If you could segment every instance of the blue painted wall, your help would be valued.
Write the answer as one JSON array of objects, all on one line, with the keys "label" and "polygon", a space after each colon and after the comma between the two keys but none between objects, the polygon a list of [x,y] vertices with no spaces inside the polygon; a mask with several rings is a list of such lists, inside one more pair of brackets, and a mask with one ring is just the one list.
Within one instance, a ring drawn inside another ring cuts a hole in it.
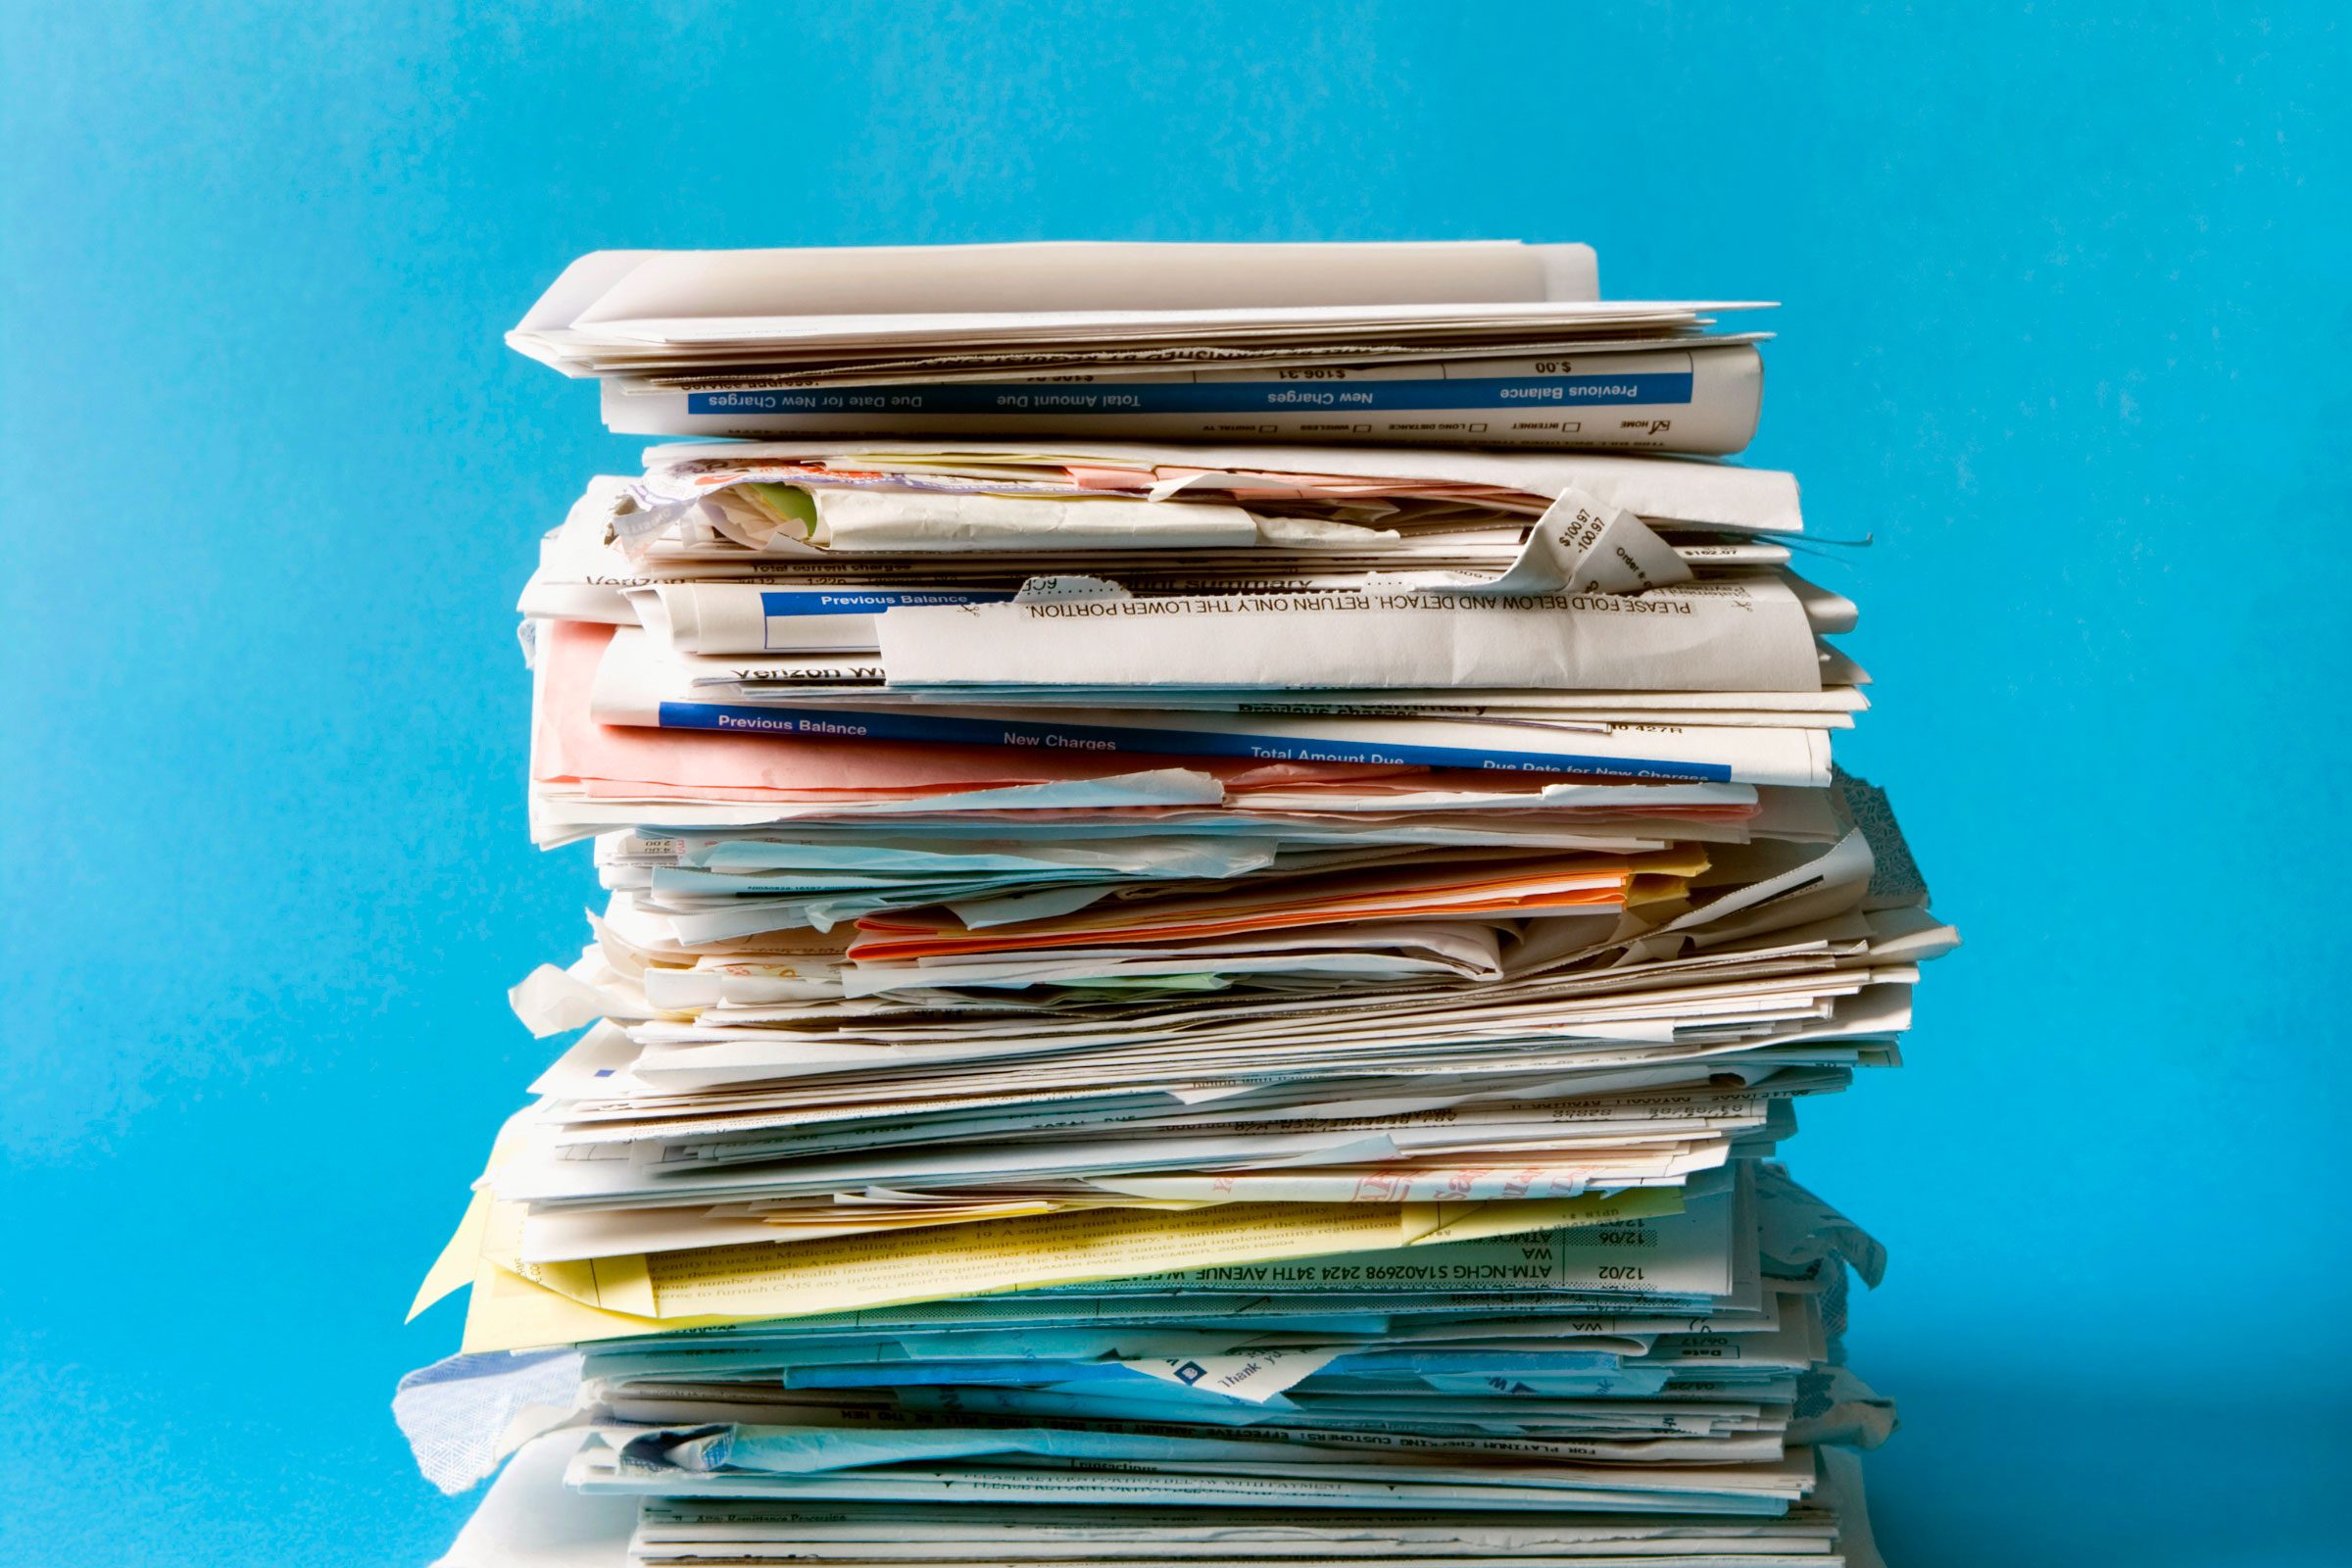
[{"label": "blue painted wall", "polygon": [[2345,540],[2347,45],[2328,7],[1234,5],[326,6],[39,2],[0,16],[0,485],[7,497],[0,1107],[9,1254],[0,1294],[0,1406],[19,1438],[0,1558],[210,1565],[425,1560],[463,1515],[415,1477],[383,1403],[396,1376],[455,1343],[455,1307],[404,1332],[398,1319],[499,1119],[545,1054],[505,1013],[503,987],[582,940],[586,854],[534,855],[519,813],[526,693],[509,612],[541,531],[590,471],[630,462],[578,387],[505,352],[498,337],[562,264],[589,248],[1087,237],[1228,239],[1512,236],[1595,242],[1610,293],[1782,298],[1760,462],[1798,469],[1816,527],[1878,542],[1823,575],[1865,606],[1853,648],[1881,681],[1850,763],[1890,786],[1964,952],[1932,974],[1908,1065],[1808,1114],[1795,1168],[1881,1232],[1896,1262],[1854,1336],[1862,1370],[1905,1401],[1906,1428],[1870,1467],[1884,1544],[1899,1565],[2326,1561],[2347,1461],[2345,1104],[2341,676],[2352,651],[2336,558]]}]

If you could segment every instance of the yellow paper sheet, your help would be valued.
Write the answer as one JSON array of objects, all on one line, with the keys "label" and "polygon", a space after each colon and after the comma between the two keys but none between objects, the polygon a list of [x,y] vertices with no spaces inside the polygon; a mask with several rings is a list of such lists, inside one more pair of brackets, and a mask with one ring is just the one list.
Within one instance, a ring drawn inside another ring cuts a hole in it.
[{"label": "yellow paper sheet", "polygon": [[482,1251],[482,1241],[492,1200],[481,1191],[474,1192],[458,1227],[432,1265],[410,1308],[406,1321],[413,1320],[474,1277]]},{"label": "yellow paper sheet", "polygon": [[1280,1203],[1223,1204],[1183,1213],[1100,1209],[945,1227],[912,1236],[891,1234],[717,1248],[521,1270],[501,1241],[520,1220],[494,1211],[484,1228],[484,1255],[474,1283],[463,1347],[468,1352],[522,1348],[1184,1270],[1475,1240],[1571,1225],[1601,1224],[1678,1212],[1680,1190],[1659,1188],[1541,1201],[1387,1205]]}]

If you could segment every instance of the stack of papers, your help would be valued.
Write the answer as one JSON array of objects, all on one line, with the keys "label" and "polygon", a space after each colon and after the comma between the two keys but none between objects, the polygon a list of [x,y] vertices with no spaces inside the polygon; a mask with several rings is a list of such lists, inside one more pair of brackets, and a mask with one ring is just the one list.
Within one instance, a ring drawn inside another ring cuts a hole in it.
[{"label": "stack of papers", "polygon": [[509,337],[510,344],[570,375],[602,378],[606,423],[614,431],[662,435],[1077,434],[1125,437],[1611,447],[1718,454],[1737,453],[1753,434],[1762,381],[1755,333],[1721,330],[1715,314],[1753,308],[1740,302],[1601,302],[1590,247],[1488,242],[1258,245],[1059,243],[699,253],[597,252],[570,267]]},{"label": "stack of papers", "polygon": [[[534,1033],[569,1037],[506,1128],[417,1307],[470,1287],[463,1353],[407,1381],[395,1404],[428,1476],[459,1491],[510,1461],[450,1562],[528,1560],[536,1543],[578,1543],[582,1561],[1691,1563],[1873,1562],[1851,1452],[1891,1430],[1892,1408],[1842,1365],[1847,1278],[1879,1279],[1878,1246],[1778,1163],[1801,1101],[1895,1060],[1922,963],[1951,949],[1882,793],[1833,762],[1868,678],[1838,646],[1856,607],[1790,569],[1807,547],[1792,478],[1672,455],[1104,442],[1043,419],[1022,438],[857,436],[654,448],[639,473],[596,479],[545,543],[521,603],[534,686],[529,822],[544,847],[590,841],[601,890],[580,956],[524,977],[510,1001]],[[1287,248],[1205,247],[1196,277],[1126,246],[900,253],[589,257],[514,336],[566,370],[633,378],[978,343],[990,355],[1287,342],[1302,310],[1336,342],[1380,320],[1475,336],[1527,288],[1575,285],[1581,247],[1347,247],[1324,299]]]}]

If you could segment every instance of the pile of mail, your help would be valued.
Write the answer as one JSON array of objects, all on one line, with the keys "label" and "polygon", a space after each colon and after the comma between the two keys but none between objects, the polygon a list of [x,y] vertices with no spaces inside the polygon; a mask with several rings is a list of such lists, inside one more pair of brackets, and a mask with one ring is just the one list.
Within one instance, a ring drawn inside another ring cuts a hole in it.
[{"label": "pile of mail", "polygon": [[1717,331],[1709,313],[1736,304],[1601,302],[1590,247],[1485,242],[1425,244],[1180,245],[1085,243],[706,253],[597,252],[568,268],[509,338],[511,345],[567,373],[601,378],[607,423],[617,432],[666,435],[1064,435],[1643,448],[1665,452],[1736,454],[1753,434],[1762,385],[1756,334]]},{"label": "pile of mail", "polygon": [[[455,1491],[506,1467],[448,1561],[1081,1563],[1873,1563],[1851,1452],[1891,1430],[1892,1408],[1842,1365],[1847,1278],[1879,1279],[1878,1246],[1777,1163],[1800,1100],[1894,1060],[1920,963],[1950,949],[1882,795],[1831,761],[1867,676],[1834,645],[1855,607],[1789,569],[1805,540],[1793,478],[1690,456],[1737,451],[1755,421],[1756,335],[1717,332],[1718,303],[1597,303],[1586,248],[1479,245],[1082,246],[591,256],[567,270],[511,340],[567,372],[602,377],[613,427],[737,439],[653,448],[638,474],[597,479],[544,545],[521,605],[533,682],[529,820],[543,847],[591,840],[603,895],[578,960],[527,976],[511,1001],[538,1034],[578,1032],[506,1128],[417,1307],[470,1286],[463,1353],[407,1379],[394,1403],[429,1477]],[[1365,404],[1270,403],[1284,386]]]}]

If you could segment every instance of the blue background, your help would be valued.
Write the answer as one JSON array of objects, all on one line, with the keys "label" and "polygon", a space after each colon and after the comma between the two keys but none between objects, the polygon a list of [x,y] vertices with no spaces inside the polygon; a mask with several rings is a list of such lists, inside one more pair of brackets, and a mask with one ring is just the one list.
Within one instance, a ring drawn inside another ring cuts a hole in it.
[{"label": "blue background", "polygon": [[1858,1316],[1858,1364],[1904,1404],[1905,1431],[1869,1465],[1879,1531],[1896,1565],[2287,1562],[2341,1557],[2347,1285],[2341,922],[2344,614],[2347,52],[2325,8],[1316,6],[546,7],[83,4],[7,6],[0,118],[0,484],[8,497],[1,1124],[6,1175],[0,1405],[14,1435],[0,1558],[158,1563],[423,1562],[465,1512],[416,1479],[384,1405],[395,1377],[455,1344],[456,1307],[399,1322],[496,1125],[546,1054],[505,1012],[502,989],[583,940],[586,852],[535,855],[520,814],[526,691],[509,612],[537,537],[591,471],[628,465],[636,445],[601,433],[591,393],[503,350],[498,338],[562,265],[588,249],[1103,237],[1251,239],[1512,236],[1595,242],[1612,295],[1782,298],[1760,462],[1798,470],[1816,528],[1878,541],[1826,578],[1859,598],[1879,701],[1846,755],[1893,791],[1943,909],[1971,944],[1932,974],[1908,1065],[1808,1113],[1795,1168],[1884,1236],[1895,1268]]}]

